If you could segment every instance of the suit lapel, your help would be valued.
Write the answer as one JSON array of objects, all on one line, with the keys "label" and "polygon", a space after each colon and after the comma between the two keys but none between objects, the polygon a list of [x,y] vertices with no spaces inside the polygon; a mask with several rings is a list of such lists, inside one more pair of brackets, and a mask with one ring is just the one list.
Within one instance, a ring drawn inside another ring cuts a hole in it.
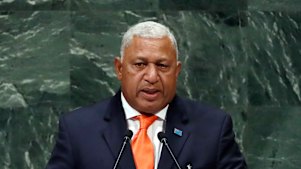
[{"label": "suit lapel", "polygon": [[[170,105],[167,112],[166,123],[166,131],[165,129],[166,136],[168,140],[169,145],[173,152],[177,160],[190,134],[188,127],[188,118],[187,113],[183,108],[183,104],[180,99],[176,96]],[[160,158],[158,166],[158,169],[169,169],[171,168],[173,164],[175,164],[166,147],[162,147],[161,157]],[[181,134],[175,134],[174,130],[182,131],[182,137]],[[184,164],[179,164],[182,165]]]},{"label": "suit lapel", "polygon": [[[105,122],[106,120],[108,124],[106,128],[103,133],[103,136],[108,146],[109,147],[114,158],[114,162],[117,157],[123,141],[123,138],[125,134],[127,129],[127,125],[124,111],[122,107],[120,91],[111,99],[111,100],[108,106],[108,110],[105,117]],[[124,169],[134,169],[135,167],[133,158],[131,150],[130,144],[128,144],[121,158],[119,165],[120,166]],[[112,168],[113,166],[115,164],[112,164]]]},{"label": "suit lapel", "polygon": [[[176,96],[170,104],[167,112],[166,123],[166,128],[165,132],[170,146],[177,159],[181,152],[190,134],[188,126],[188,117],[187,113],[183,107],[183,102]],[[105,116],[105,120],[108,124],[106,128],[103,133],[103,136],[107,145],[108,145],[115,160],[117,157],[122,144],[124,135],[127,129],[127,125],[124,111],[122,107],[120,90],[111,100],[108,106],[108,110]],[[131,149],[130,144],[128,144],[120,161],[119,166],[124,169],[135,169],[135,166]],[[158,166],[158,169],[170,169],[174,163],[174,162],[167,150],[166,147],[163,147]],[[183,132],[181,137],[173,132],[176,129],[180,130]]]}]

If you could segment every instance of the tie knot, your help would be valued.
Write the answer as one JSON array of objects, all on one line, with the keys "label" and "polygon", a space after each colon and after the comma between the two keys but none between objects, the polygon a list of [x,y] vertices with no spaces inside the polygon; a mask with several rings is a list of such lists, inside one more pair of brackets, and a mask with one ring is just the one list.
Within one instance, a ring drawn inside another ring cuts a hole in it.
[{"label": "tie knot", "polygon": [[155,115],[148,116],[146,115],[140,115],[135,118],[138,119],[140,122],[140,129],[148,129],[148,128],[158,117]]}]

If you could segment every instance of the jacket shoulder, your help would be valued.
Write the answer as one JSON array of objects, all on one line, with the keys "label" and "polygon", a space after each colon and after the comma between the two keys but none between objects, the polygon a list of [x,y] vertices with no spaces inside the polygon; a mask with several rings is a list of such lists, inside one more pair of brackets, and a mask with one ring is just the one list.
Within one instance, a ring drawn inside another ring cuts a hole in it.
[{"label": "jacket shoulder", "polygon": [[106,100],[101,101],[92,105],[77,108],[69,112],[65,113],[61,116],[61,119],[64,119],[65,122],[69,124],[71,123],[82,124],[87,124],[91,123],[91,121],[99,120],[103,119],[105,115],[108,110],[110,99],[106,99]]},{"label": "jacket shoulder", "polygon": [[203,118],[208,118],[213,119],[211,118],[218,119],[223,119],[227,116],[229,116],[230,115],[220,108],[207,104],[203,103],[200,101],[193,100],[181,97],[178,97],[177,100],[179,106],[182,110],[182,111],[187,113],[188,115],[189,116],[195,118],[200,118],[205,119]]}]

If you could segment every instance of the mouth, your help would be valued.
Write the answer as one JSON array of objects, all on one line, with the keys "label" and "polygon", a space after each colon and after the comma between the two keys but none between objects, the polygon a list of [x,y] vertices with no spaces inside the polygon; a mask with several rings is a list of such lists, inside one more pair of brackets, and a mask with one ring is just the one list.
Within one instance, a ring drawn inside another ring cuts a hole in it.
[{"label": "mouth", "polygon": [[156,89],[148,88],[144,88],[146,89],[142,89],[141,91],[143,95],[143,96],[146,100],[153,101],[157,99],[160,93],[160,90]]}]

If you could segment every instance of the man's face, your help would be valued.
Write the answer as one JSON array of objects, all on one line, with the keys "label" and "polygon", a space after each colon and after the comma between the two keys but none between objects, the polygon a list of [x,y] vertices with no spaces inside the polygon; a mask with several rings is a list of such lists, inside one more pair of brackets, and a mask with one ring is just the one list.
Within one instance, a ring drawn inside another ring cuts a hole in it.
[{"label": "man's face", "polygon": [[123,59],[115,58],[115,68],[118,78],[121,82],[121,89],[126,99],[131,106],[141,113],[150,113],[154,114],[163,108],[172,100],[175,95],[177,78],[181,69],[181,64],[176,57],[176,51],[168,37],[158,38],[146,38],[135,36],[129,46],[125,48],[124,52]]}]

